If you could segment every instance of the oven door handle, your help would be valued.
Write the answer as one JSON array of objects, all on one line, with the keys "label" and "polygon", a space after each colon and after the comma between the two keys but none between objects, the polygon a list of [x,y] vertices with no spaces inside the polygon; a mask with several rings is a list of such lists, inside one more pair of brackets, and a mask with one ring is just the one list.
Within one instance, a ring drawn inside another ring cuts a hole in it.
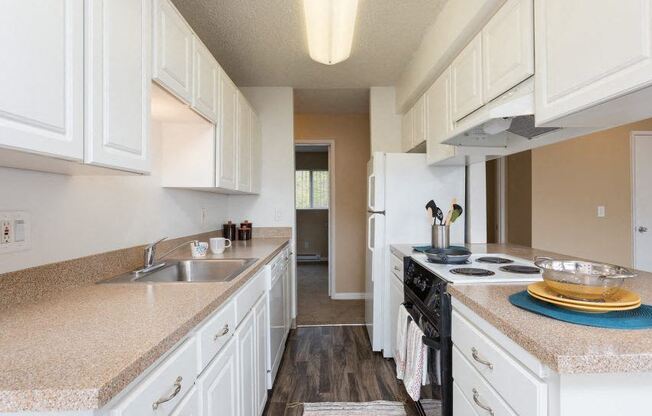
[{"label": "oven door handle", "polygon": [[440,339],[438,338],[432,338],[424,336],[423,335],[422,340],[422,341],[425,345],[429,347],[437,350],[441,350],[441,346]]}]

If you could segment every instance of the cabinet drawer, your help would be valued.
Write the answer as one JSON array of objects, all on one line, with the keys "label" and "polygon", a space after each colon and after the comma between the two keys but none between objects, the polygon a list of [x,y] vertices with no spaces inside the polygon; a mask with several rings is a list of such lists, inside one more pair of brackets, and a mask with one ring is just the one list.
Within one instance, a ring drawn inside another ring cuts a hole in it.
[{"label": "cabinet drawer", "polygon": [[[499,395],[462,355],[458,348],[453,347],[453,378],[464,396],[478,415],[507,416],[517,416]],[[537,415],[537,413],[523,413],[530,415]]]},{"label": "cabinet drawer", "polygon": [[496,344],[456,311],[452,311],[452,339],[459,352],[470,364],[506,401],[518,414],[527,415],[546,414],[547,402],[547,388],[545,384],[531,373],[504,350]]},{"label": "cabinet drawer", "polygon": [[111,416],[165,416],[170,415],[172,411],[181,401],[193,385],[198,371],[197,366],[197,350],[195,338],[191,338],[178,348],[115,407],[111,412]]},{"label": "cabinet drawer", "polygon": [[473,408],[472,404],[467,400],[458,384],[455,381],[453,384],[453,415],[458,416],[478,416],[478,415]]},{"label": "cabinet drawer", "polygon": [[235,303],[231,300],[220,310],[211,317],[198,331],[199,357],[199,372],[201,372],[228,341],[231,337],[237,325],[236,316]]},{"label": "cabinet drawer", "polygon": [[236,327],[241,322],[254,305],[259,297],[262,295],[265,290],[266,283],[264,277],[264,273],[261,269],[245,286],[244,288],[239,291],[234,300],[236,311]]},{"label": "cabinet drawer", "polygon": [[391,269],[394,274],[402,281],[403,281],[403,260],[400,258],[394,255],[391,256],[390,265]]}]

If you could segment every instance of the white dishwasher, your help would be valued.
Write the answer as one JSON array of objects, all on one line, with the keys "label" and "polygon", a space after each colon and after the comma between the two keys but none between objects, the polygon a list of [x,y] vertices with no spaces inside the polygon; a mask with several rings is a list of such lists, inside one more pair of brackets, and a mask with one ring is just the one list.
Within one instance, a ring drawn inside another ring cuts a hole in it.
[{"label": "white dishwasher", "polygon": [[286,315],[285,311],[286,307],[287,297],[286,279],[284,277],[287,264],[284,260],[284,251],[268,266],[267,280],[268,279],[269,326],[270,330],[269,339],[269,346],[267,387],[272,388],[282,357],[287,333]]}]

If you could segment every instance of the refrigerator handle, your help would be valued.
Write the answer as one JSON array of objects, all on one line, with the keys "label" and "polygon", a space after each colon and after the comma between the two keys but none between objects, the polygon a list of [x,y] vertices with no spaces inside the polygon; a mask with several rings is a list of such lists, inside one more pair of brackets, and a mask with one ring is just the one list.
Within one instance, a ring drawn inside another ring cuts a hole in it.
[{"label": "refrigerator handle", "polygon": [[[372,247],[371,237],[372,235],[371,222],[374,218],[374,215],[370,215],[368,218],[367,240],[367,246],[369,250],[373,252],[374,251],[374,247]],[[375,229],[373,232],[375,236]]]},{"label": "refrigerator handle", "polygon": [[[368,209],[372,211],[375,211],[375,207],[373,206],[372,195],[372,193],[375,197],[375,174],[371,173],[368,177]],[[372,186],[372,181],[373,183],[373,189]]]}]

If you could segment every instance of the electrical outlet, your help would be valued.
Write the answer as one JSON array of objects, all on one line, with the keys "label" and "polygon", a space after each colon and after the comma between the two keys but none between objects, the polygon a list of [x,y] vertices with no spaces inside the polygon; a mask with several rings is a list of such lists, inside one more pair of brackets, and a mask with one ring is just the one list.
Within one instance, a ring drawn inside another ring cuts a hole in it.
[{"label": "electrical outlet", "polygon": [[0,226],[0,244],[11,244],[14,240],[13,236],[14,232],[13,221],[7,218],[6,218],[1,221]]},{"label": "electrical outlet", "polygon": [[277,223],[278,222],[281,220],[282,216],[282,210],[280,208],[276,208],[275,210],[274,219]]},{"label": "electrical outlet", "polygon": [[0,212],[0,254],[24,250],[30,248],[30,220],[28,212],[16,211],[11,212]]},{"label": "electrical outlet", "polygon": [[606,217],[606,207],[604,206],[598,206],[597,209],[597,217],[601,218]]}]

